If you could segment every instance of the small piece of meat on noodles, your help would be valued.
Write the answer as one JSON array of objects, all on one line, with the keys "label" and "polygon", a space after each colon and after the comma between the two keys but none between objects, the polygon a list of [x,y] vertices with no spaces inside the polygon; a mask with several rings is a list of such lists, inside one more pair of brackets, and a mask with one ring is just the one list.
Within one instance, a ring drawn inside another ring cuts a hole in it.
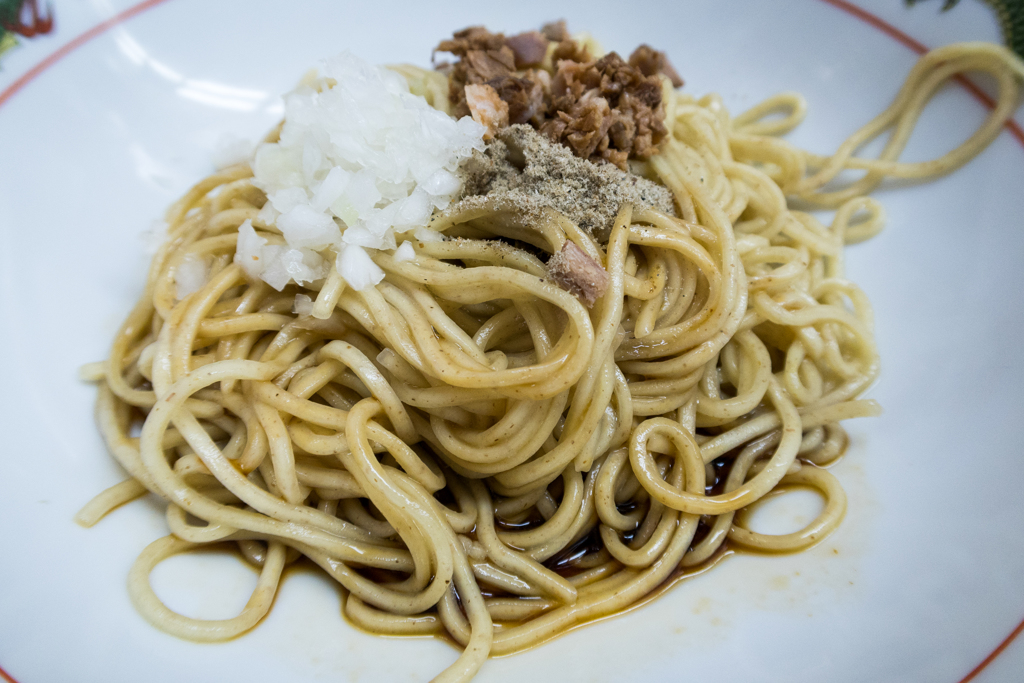
[{"label": "small piece of meat on noodles", "polygon": [[547,268],[550,276],[559,286],[580,298],[587,307],[591,308],[606,290],[609,282],[608,274],[603,267],[572,242],[567,240],[560,251],[549,258]]}]

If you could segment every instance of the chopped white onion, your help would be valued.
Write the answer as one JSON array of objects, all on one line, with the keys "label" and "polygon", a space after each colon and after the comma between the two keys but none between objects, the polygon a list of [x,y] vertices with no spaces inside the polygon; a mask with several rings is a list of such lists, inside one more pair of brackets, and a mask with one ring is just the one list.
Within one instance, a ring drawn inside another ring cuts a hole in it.
[{"label": "chopped white onion", "polygon": [[280,292],[291,280],[302,285],[325,277],[327,270],[325,261],[319,254],[309,249],[298,249],[277,245],[263,247],[262,253],[265,266],[260,277]]},{"label": "chopped white onion", "polygon": [[247,219],[240,226],[238,232],[238,238],[234,260],[252,279],[259,279],[264,269],[264,263],[262,259],[262,249],[267,244],[267,240],[257,235],[251,221]]},{"label": "chopped white onion", "polygon": [[193,253],[186,253],[174,273],[175,290],[177,299],[182,300],[191,294],[199,290],[207,283],[209,276],[209,263],[202,257]]},{"label": "chopped white onion", "polygon": [[304,247],[317,249],[326,247],[339,241],[341,237],[341,232],[331,217],[323,213],[317,212],[307,204],[297,204],[287,212],[278,217],[276,224],[283,234],[289,245],[296,247]]},{"label": "chopped white onion", "polygon": [[309,200],[305,189],[301,187],[292,187],[282,189],[268,195],[268,200],[275,210],[280,214],[287,213],[297,206],[304,204],[308,204]]},{"label": "chopped white onion", "polygon": [[395,232],[414,231],[418,239],[432,241],[444,238],[438,233],[425,228],[433,211],[447,206],[462,186],[455,173],[461,160],[483,147],[484,128],[467,116],[458,121],[430,107],[424,98],[412,95],[402,76],[345,54],[324,61],[321,76],[306,81],[285,98],[286,117],[278,142],[260,144],[253,157],[254,184],[266,192],[269,200],[256,219],[263,225],[278,227],[288,245],[274,247],[252,242],[259,238],[249,225],[250,236],[239,239],[239,252],[246,245],[245,257],[238,259],[252,277],[260,277],[279,289],[292,280],[301,283],[322,277],[329,265],[314,265],[309,250],[336,253],[335,265],[348,284],[358,291],[380,281],[384,275],[364,249],[395,249]]},{"label": "chopped white onion", "polygon": [[345,245],[337,256],[336,267],[339,273],[354,290],[362,290],[378,283],[384,278],[384,271],[377,266],[362,247],[354,245]]},{"label": "chopped white onion", "polygon": [[339,166],[334,166],[328,173],[315,192],[310,204],[314,211],[324,212],[343,195],[351,175]]},{"label": "chopped white onion", "polygon": [[416,239],[421,242],[432,242],[443,241],[444,237],[438,231],[425,227],[418,227],[414,230],[413,234]]},{"label": "chopped white onion", "polygon": [[270,201],[267,201],[257,215],[257,220],[264,226],[275,224],[277,217],[281,214],[273,206]]},{"label": "chopped white onion", "polygon": [[293,306],[293,313],[302,316],[308,316],[312,315],[313,309],[313,301],[311,297],[300,293],[301,294],[296,294]]},{"label": "chopped white onion", "polygon": [[403,262],[413,260],[415,257],[415,252],[411,242],[407,241],[398,246],[393,255],[395,262]]}]

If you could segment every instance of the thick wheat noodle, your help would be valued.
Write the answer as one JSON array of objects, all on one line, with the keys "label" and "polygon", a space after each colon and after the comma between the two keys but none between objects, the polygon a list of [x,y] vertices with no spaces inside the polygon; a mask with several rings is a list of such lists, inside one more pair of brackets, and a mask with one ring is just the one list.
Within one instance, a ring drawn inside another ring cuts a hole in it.
[{"label": "thick wheat noodle", "polygon": [[[250,219],[272,245],[284,239],[257,218],[265,197],[243,164],[203,180],[168,211],[169,236],[152,261],[144,293],[116,336],[107,362],[86,372],[100,380],[96,415],[111,452],[132,478],[97,496],[77,517],[85,526],[148,490],[166,499],[169,535],[146,548],[130,572],[129,591],[138,610],[157,627],[186,639],[220,641],[250,629],[269,611],[286,564],[302,554],[340,585],[344,614],[364,629],[391,634],[445,634],[464,650],[436,681],[466,681],[490,655],[521,651],[584,623],[635,605],[681,571],[716,559],[727,544],[778,553],[808,548],[836,528],[846,510],[845,494],[825,466],[841,455],[847,441],[840,420],[879,414],[876,402],[857,398],[880,372],[870,302],[843,273],[844,246],[877,234],[885,220],[880,204],[862,195],[888,178],[923,179],[949,172],[977,154],[994,138],[1019,101],[1024,65],[1003,48],[970,42],[938,49],[923,57],[890,107],[826,157],[800,151],[778,137],[798,124],[807,109],[801,96],[787,92],[732,118],[715,95],[698,99],[665,89],[670,139],[645,168],[674,193],[680,217],[624,204],[603,243],[551,208],[529,217],[496,202],[435,215],[430,226],[452,239],[415,243],[416,258],[401,262],[385,251],[373,255],[386,277],[376,288],[353,291],[335,271],[315,287],[273,290],[232,263],[240,223]],[[233,544],[262,571],[253,595],[239,616],[215,622],[191,618],[169,611],[150,588],[149,573],[163,558],[213,544]],[[941,85],[966,70],[988,73],[999,87],[995,106],[983,125],[960,146],[935,160],[909,164],[898,159],[923,108]],[[820,515],[803,529],[777,537],[754,532],[743,524],[752,504],[796,486],[816,489],[827,501]],[[591,310],[549,278],[543,260],[570,241],[607,269],[608,288]],[[178,301],[174,274],[189,254],[212,265],[206,285]],[[404,66],[401,71],[433,101],[445,102],[438,75]],[[837,209],[830,225],[789,207],[793,199]],[[864,143],[892,132],[878,160],[854,156]],[[311,297],[315,318],[292,313],[299,292]],[[863,177],[843,184],[841,172],[864,171]]]}]

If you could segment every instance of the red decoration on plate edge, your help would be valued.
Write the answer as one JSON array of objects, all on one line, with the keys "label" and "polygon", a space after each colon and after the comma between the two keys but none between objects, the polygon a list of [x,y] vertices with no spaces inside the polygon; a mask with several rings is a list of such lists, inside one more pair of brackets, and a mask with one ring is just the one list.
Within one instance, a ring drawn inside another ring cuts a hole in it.
[{"label": "red decoration on plate edge", "polygon": [[[0,107],[16,93],[46,69],[82,45],[113,27],[157,5],[161,4],[167,0],[145,0],[86,31],[40,62],[0,94]],[[928,48],[907,34],[873,14],[845,0],[820,0],[872,26],[918,54],[923,54]],[[989,665],[1024,629],[1023,619],[979,664],[957,683],[969,683]],[[994,107],[994,102],[967,78],[959,77],[958,81],[977,99],[990,108]],[[40,19],[36,0],[9,0],[19,4],[19,16],[25,5],[29,6],[33,16],[33,26],[37,25]],[[1013,136],[1024,148],[1024,130],[1012,119],[1005,124]],[[45,30],[38,29],[28,37],[51,31],[53,26],[52,10],[48,4],[45,19]],[[7,683],[19,683],[1,667],[0,678]],[[0,18],[4,15],[4,5],[9,4],[8,0],[0,0]],[[4,34],[0,33],[0,55],[4,50]]]},{"label": "red decoration on plate edge", "polygon": [[2,28],[28,38],[51,32],[54,26],[52,6],[47,4],[45,14],[39,10],[38,0],[3,0],[0,4],[0,16],[7,20],[2,22]]},{"label": "red decoration on plate edge", "polygon": [[52,32],[54,26],[54,16],[52,6],[47,4],[44,12],[40,10],[39,0],[0,0],[0,55],[18,44],[15,34],[27,38],[31,38]]}]

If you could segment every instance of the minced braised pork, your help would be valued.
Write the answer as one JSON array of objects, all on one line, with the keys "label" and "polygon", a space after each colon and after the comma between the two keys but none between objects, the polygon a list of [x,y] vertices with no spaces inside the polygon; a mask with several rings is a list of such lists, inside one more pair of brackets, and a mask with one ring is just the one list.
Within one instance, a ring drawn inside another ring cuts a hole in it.
[{"label": "minced braised pork", "polygon": [[[471,27],[455,33],[451,40],[442,41],[434,52],[448,52],[459,58],[455,63],[439,67],[447,70],[449,78],[449,96],[456,116],[471,115],[482,123],[485,110],[472,108],[467,101],[466,85],[487,85],[508,104],[508,124],[529,123],[553,141],[564,144],[578,157],[595,161],[607,161],[625,170],[629,158],[648,159],[666,135],[659,74],[663,74],[677,86],[683,83],[664,54],[646,45],[639,47],[626,61],[613,52],[597,60],[592,59],[585,46],[570,38],[563,21],[544,26],[541,32],[531,31],[507,38],[480,27]],[[554,75],[538,67],[542,63],[554,66]]]},{"label": "minced braised pork", "polygon": [[559,20],[544,25],[540,32],[543,36],[549,40],[557,43],[570,39],[571,35],[569,34],[565,20]]},{"label": "minced braised pork", "polygon": [[664,123],[660,80],[655,76],[646,76],[613,52],[594,62],[582,63],[566,60],[560,61],[551,85],[550,119],[540,126],[540,131],[551,139],[567,145],[581,158],[606,160],[625,170],[627,158],[649,159],[667,133]]},{"label": "minced braised pork", "polygon": [[454,65],[442,65],[449,68],[449,98],[454,106],[455,117],[469,115],[470,111],[466,100],[465,85],[489,84],[489,81],[498,80],[512,75],[517,68],[516,53],[502,34],[493,34],[482,27],[470,27],[455,33],[452,39],[443,41],[436,47],[435,52],[448,52],[460,58]]},{"label": "minced braised pork", "polygon": [[488,82],[500,98],[509,105],[509,125],[527,123],[538,117],[542,117],[545,110],[544,88],[536,78],[523,78],[512,76],[506,76]]},{"label": "minced braised pork", "polygon": [[518,68],[540,64],[546,55],[548,41],[540,32],[530,31],[506,38],[506,43],[513,51],[516,64]]},{"label": "minced braised pork", "polygon": [[639,69],[644,76],[654,76],[660,73],[669,78],[675,88],[681,87],[685,84],[668,60],[665,53],[654,49],[648,45],[643,44],[633,52],[629,59],[629,64]]}]

